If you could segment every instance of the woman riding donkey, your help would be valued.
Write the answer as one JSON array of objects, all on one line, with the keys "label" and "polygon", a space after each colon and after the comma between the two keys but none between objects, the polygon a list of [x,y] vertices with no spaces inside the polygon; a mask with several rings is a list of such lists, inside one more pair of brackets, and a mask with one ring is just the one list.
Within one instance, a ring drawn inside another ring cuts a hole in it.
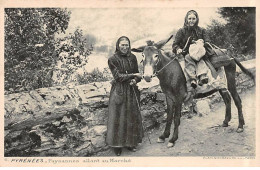
[{"label": "woman riding donkey", "polygon": [[[176,38],[173,44],[173,51],[177,54],[184,53],[185,57],[186,68],[184,70],[188,75],[188,81],[192,81],[193,87],[189,86],[189,82],[187,83],[185,75],[178,60],[174,56],[173,60],[170,55],[162,50],[163,46],[172,38],[172,36],[165,40],[154,43],[149,43],[153,41],[148,41],[146,45],[131,49],[134,52],[141,52],[143,56],[143,77],[146,82],[151,82],[152,77],[157,76],[160,82],[160,86],[163,93],[165,94],[167,106],[167,112],[166,125],[163,133],[158,137],[158,143],[165,142],[166,138],[170,138],[167,147],[173,147],[175,142],[178,138],[181,115],[182,104],[187,102],[190,97],[193,97],[189,92],[192,92],[196,90],[188,91],[196,86],[196,80],[197,74],[200,79],[201,84],[207,83],[207,73],[208,59],[214,68],[218,68],[222,67],[219,71],[223,71],[223,67],[224,65],[224,70],[226,79],[227,88],[215,87],[210,92],[204,93],[195,93],[194,98],[201,98],[206,97],[215,92],[219,92],[226,106],[225,114],[225,118],[222,125],[224,127],[228,127],[231,119],[231,99],[233,99],[238,111],[238,126],[237,131],[238,133],[243,132],[243,130],[245,123],[243,115],[242,104],[241,100],[236,88],[236,65],[247,75],[251,77],[254,81],[254,75],[247,69],[235,58],[231,59],[231,56],[227,55],[227,59],[225,65],[223,64],[222,59],[219,65],[216,64],[219,58],[223,59],[225,58],[221,56],[213,49],[216,54],[210,53],[213,51],[206,51],[202,57],[204,57],[206,53],[206,64],[202,59],[194,61],[191,57],[190,53],[195,54],[190,50],[192,46],[197,45],[201,47],[202,41],[207,42],[208,39],[204,29],[198,27],[198,22],[199,20],[197,12],[192,10],[188,12],[185,18],[185,22],[184,27],[179,30],[176,36]],[[172,135],[170,134],[172,121],[174,124],[174,129]],[[204,51],[209,47],[203,45]],[[189,54],[187,51],[189,49]]]},{"label": "woman riding donkey", "polygon": [[197,77],[199,80],[199,85],[207,84],[208,82],[208,78],[207,74],[208,70],[208,66],[207,65],[203,59],[194,60],[193,56],[190,55],[189,50],[190,46],[198,40],[203,44],[207,42],[209,42],[209,38],[206,32],[206,30],[198,26],[199,21],[199,17],[197,12],[193,10],[191,10],[186,13],[185,19],[184,26],[178,30],[176,34],[175,39],[172,46],[173,52],[174,53],[178,55],[179,54],[183,54],[185,57],[185,67],[184,71],[188,77],[187,79],[188,91],[193,91],[197,86]]}]

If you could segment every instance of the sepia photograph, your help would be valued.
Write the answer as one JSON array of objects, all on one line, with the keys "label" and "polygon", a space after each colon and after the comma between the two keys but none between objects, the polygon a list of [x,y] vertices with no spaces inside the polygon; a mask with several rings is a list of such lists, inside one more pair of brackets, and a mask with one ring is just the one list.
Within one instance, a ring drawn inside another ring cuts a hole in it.
[{"label": "sepia photograph", "polygon": [[[211,165],[204,162],[211,161],[240,162],[240,166],[258,166],[259,152],[257,136],[259,136],[258,94],[257,63],[257,28],[256,1],[248,1],[248,5],[213,5],[209,6],[189,5],[174,5],[174,1],[163,2],[153,1],[147,6],[134,4],[127,6],[130,1],[116,1],[111,5],[74,5],[32,6],[8,5],[1,7],[3,18],[2,46],[1,75],[3,79],[3,101],[1,106],[3,130],[1,137],[3,150],[0,166],[14,165],[19,166],[55,166],[60,165],[93,166],[151,166],[162,165],[164,161],[170,166],[174,166],[173,160],[178,161],[185,160],[184,166],[197,165],[195,166]],[[199,162],[189,164],[193,158]],[[216,162],[211,166],[222,166]],[[147,165],[145,161],[152,163]]]}]

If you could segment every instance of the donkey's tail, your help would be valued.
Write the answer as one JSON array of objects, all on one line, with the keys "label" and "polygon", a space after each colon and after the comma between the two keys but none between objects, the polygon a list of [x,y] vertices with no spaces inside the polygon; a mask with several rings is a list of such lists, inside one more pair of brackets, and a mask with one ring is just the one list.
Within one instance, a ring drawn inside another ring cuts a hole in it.
[{"label": "donkey's tail", "polygon": [[239,66],[242,71],[243,72],[249,76],[253,79],[255,85],[255,77],[252,72],[251,72],[242,65],[238,60],[239,59],[234,58],[235,63]]}]

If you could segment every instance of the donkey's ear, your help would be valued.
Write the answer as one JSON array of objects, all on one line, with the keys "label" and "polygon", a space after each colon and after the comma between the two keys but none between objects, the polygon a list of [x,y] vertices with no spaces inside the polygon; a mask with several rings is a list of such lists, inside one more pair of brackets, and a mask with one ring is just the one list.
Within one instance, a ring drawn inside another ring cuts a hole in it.
[{"label": "donkey's ear", "polygon": [[155,46],[158,48],[156,49],[161,49],[173,36],[172,34],[168,39],[159,41],[160,42],[155,43]]},{"label": "donkey's ear", "polygon": [[136,48],[132,48],[131,51],[135,52],[139,52],[139,53],[144,51],[145,46],[143,46]]}]

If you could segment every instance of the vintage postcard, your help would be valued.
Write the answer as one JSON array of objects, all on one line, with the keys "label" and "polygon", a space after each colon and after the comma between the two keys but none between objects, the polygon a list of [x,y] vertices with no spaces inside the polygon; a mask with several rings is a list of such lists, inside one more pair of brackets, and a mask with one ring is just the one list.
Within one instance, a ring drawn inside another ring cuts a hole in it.
[{"label": "vintage postcard", "polygon": [[232,0],[228,1],[200,0],[152,0],[106,0],[46,1],[26,0],[2,1],[0,3],[0,43],[1,55],[0,59],[1,97],[0,142],[1,146],[0,167],[14,166],[51,167],[62,166],[73,167],[180,167],[221,166],[248,167],[260,166],[259,139],[259,67],[259,11],[259,3],[255,0]]}]

